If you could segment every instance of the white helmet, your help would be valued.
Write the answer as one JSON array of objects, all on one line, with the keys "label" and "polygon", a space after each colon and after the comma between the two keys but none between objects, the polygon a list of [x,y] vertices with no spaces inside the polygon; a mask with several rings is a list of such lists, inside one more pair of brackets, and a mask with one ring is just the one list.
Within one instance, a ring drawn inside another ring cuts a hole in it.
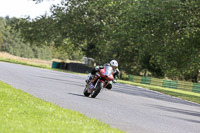
[{"label": "white helmet", "polygon": [[116,60],[112,60],[111,59],[110,64],[112,67],[116,67],[117,69],[118,65],[118,62]]}]

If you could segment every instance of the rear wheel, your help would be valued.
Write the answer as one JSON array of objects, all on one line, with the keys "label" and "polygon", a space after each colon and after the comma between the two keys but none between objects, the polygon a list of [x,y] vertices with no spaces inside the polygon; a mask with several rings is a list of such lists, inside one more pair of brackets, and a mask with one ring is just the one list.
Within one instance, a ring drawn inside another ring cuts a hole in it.
[{"label": "rear wheel", "polygon": [[87,88],[88,90],[87,86],[86,86],[83,92],[83,94],[87,97],[89,97],[90,93],[88,93]]},{"label": "rear wheel", "polygon": [[101,82],[99,83],[98,84],[95,90],[92,92],[91,97],[94,98],[97,96],[103,87],[103,83]]}]

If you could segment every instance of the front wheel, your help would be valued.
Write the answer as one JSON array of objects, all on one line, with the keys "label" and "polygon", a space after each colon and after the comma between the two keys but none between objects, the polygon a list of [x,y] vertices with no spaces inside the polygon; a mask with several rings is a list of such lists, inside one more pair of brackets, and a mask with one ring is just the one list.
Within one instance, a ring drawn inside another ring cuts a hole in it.
[{"label": "front wheel", "polygon": [[98,83],[98,84],[95,90],[92,92],[91,97],[94,98],[98,95],[103,87],[103,84],[105,83],[102,82]]}]

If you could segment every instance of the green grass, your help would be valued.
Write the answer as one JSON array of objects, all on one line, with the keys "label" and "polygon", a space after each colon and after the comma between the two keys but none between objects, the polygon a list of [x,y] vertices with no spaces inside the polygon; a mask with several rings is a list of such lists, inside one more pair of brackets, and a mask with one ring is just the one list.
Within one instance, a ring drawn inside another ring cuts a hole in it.
[{"label": "green grass", "polygon": [[128,81],[119,80],[120,83],[128,84],[136,86],[138,86],[148,89],[159,92],[169,95],[173,96],[186,100],[191,101],[197,103],[199,103],[200,105],[200,94],[198,93],[197,93],[186,91],[175,89],[168,88],[156,86],[149,85],[137,83],[132,82]]},{"label": "green grass", "polygon": [[108,125],[102,122],[92,118],[89,118],[82,114],[78,112],[62,108],[53,104],[36,98],[20,90],[14,88],[9,85],[4,83],[0,81],[0,132],[3,133],[24,133],[22,132],[29,133],[42,133],[40,132],[49,133],[76,133],[83,132],[87,133],[91,132],[95,133],[99,132],[100,133],[104,132],[105,133],[113,133],[122,132],[117,129],[112,128]]}]

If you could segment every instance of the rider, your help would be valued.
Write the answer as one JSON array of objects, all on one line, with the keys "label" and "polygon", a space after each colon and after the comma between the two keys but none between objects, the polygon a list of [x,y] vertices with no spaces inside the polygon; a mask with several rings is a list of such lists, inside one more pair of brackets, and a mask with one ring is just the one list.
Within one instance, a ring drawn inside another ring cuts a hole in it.
[{"label": "rider", "polygon": [[[89,73],[87,79],[86,80],[87,84],[92,78],[93,80],[93,78],[97,71],[98,72],[99,72],[101,68],[102,70],[104,67],[105,66],[111,66],[113,69],[113,74],[114,78],[113,83],[116,83],[119,76],[120,70],[119,72],[118,66],[118,62],[115,60],[111,60],[110,63],[108,63],[102,66],[103,65],[97,66],[91,70],[91,73]],[[112,87],[112,82],[111,82],[105,87],[110,90]]]}]

